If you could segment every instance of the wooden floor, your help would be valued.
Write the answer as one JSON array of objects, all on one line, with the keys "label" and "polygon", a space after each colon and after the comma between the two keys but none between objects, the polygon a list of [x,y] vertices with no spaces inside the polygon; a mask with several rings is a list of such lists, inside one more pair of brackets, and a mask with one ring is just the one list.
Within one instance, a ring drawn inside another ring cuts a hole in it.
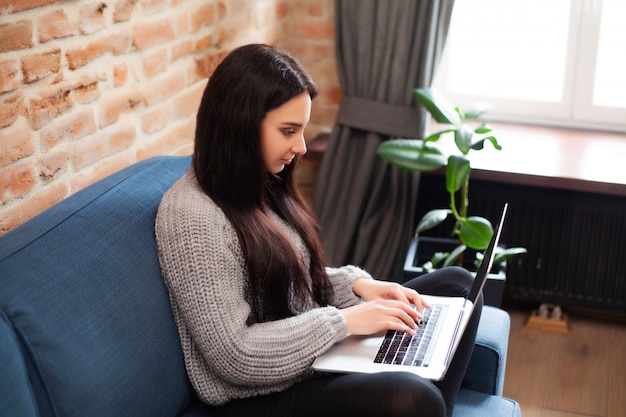
[{"label": "wooden floor", "polygon": [[626,417],[626,324],[621,321],[607,320],[572,314],[568,317],[568,334],[560,334],[524,328],[532,310],[504,307],[511,315],[511,327],[504,390],[504,395],[517,401],[520,405],[523,417]]}]

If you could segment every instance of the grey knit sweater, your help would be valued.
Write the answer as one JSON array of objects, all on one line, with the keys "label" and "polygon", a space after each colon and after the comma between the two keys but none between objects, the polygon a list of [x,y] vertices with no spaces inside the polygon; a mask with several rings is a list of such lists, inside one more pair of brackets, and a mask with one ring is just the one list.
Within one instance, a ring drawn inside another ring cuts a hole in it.
[{"label": "grey knit sweater", "polygon": [[[362,301],[351,291],[356,278],[371,278],[365,271],[353,266],[326,269],[334,289],[334,307],[320,307],[309,301],[311,307],[294,317],[261,324],[245,325],[251,309],[245,300],[244,290],[247,273],[236,233],[222,211],[200,188],[191,169],[167,191],[159,207],[155,227],[160,262],[179,333],[188,375],[201,400],[217,406],[233,399],[265,394],[283,390],[295,383],[313,375],[310,366],[314,358],[347,335],[346,323],[338,308],[354,305]],[[284,228],[306,261],[308,270],[309,254],[304,244],[296,232],[275,216],[275,220]]]}]

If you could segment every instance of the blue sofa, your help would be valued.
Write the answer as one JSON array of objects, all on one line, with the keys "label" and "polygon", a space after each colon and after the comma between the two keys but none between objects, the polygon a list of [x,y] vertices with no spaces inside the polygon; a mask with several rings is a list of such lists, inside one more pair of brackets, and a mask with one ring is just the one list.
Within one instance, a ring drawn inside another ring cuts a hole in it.
[{"label": "blue sofa", "polygon": [[[162,195],[189,166],[191,158],[164,156],[143,161],[94,184],[59,203],[0,239],[0,417],[94,416],[135,417],[211,416],[210,410],[197,399],[186,375],[181,349],[166,290],[161,278],[153,231],[156,210]],[[519,407],[515,402],[501,397],[509,329],[509,317],[503,310],[485,306],[474,354],[454,416],[520,416]]]}]

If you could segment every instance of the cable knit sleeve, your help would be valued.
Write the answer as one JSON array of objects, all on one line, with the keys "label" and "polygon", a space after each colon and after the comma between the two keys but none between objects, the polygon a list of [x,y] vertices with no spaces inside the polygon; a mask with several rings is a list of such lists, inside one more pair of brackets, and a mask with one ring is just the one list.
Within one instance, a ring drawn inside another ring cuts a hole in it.
[{"label": "cable knit sleeve", "polygon": [[349,265],[337,268],[327,267],[326,272],[334,288],[334,297],[333,304],[339,308],[343,308],[356,305],[362,302],[362,299],[353,292],[354,283],[358,278],[372,279],[371,275],[362,269],[352,265]]},{"label": "cable knit sleeve", "polygon": [[[249,326],[245,323],[251,310],[244,297],[246,271],[236,233],[221,210],[204,194],[198,189],[194,179],[189,172],[166,193],[158,211],[155,229],[162,271],[169,292],[190,379],[201,398],[210,404],[220,404],[234,398],[239,398],[279,391],[310,375],[310,366],[314,358],[347,335],[347,326],[340,311],[334,307],[315,308],[291,318]],[[336,289],[346,287],[353,274],[349,269],[335,275]],[[349,300],[349,295],[341,295],[340,300]]]}]

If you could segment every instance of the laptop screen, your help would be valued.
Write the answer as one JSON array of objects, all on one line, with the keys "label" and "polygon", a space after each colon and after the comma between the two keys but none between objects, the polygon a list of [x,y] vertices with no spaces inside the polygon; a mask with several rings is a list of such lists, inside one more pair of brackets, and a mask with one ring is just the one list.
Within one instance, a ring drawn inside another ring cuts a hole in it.
[{"label": "laptop screen", "polygon": [[505,203],[503,209],[498,226],[494,233],[486,251],[485,251],[483,259],[475,278],[473,285],[467,298],[474,303],[482,290],[487,279],[487,276],[491,269],[495,255],[495,249],[498,244],[501,232],[508,207],[508,203]]}]

